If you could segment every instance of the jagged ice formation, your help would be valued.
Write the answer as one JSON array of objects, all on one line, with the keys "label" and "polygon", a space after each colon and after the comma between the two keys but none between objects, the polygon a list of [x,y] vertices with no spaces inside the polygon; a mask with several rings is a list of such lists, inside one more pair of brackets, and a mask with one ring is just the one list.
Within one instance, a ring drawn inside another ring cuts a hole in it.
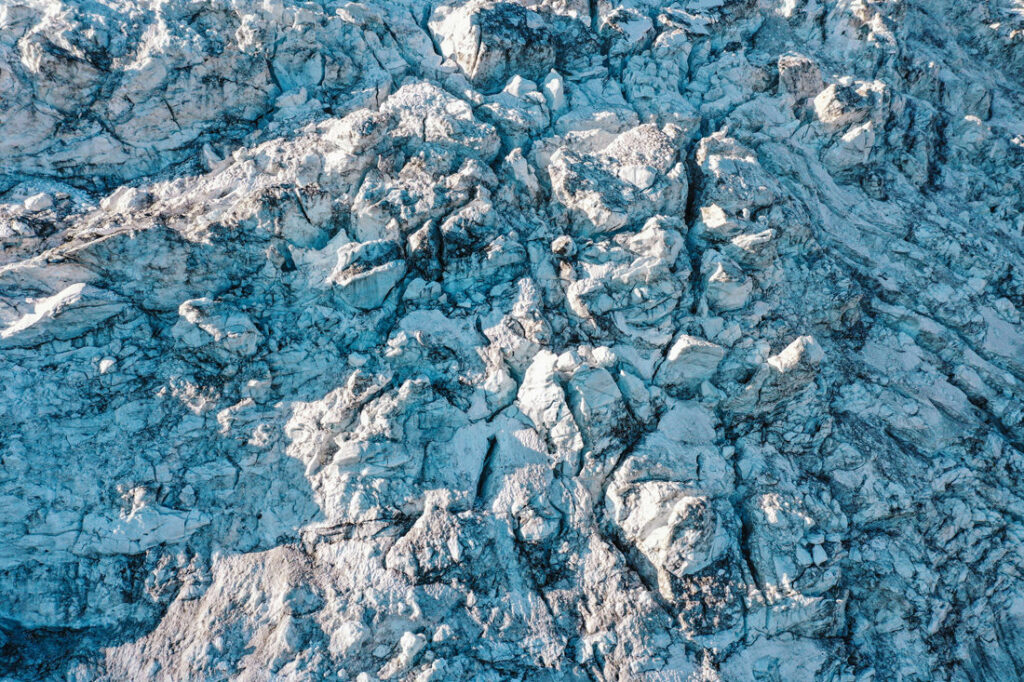
[{"label": "jagged ice formation", "polygon": [[1003,681],[1024,679],[1024,8],[1023,0],[317,0],[5,0],[0,5],[0,669],[3,680],[435,680]]}]

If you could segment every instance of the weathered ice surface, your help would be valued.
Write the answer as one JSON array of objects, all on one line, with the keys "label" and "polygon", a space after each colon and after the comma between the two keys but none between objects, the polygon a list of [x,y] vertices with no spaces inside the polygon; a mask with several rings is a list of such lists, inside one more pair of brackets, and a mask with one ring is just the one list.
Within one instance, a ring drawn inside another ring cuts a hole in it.
[{"label": "weathered ice surface", "polygon": [[3,0],[0,4],[0,680],[703,681],[1003,681],[1024,679],[1024,10],[1022,0],[263,0]]}]

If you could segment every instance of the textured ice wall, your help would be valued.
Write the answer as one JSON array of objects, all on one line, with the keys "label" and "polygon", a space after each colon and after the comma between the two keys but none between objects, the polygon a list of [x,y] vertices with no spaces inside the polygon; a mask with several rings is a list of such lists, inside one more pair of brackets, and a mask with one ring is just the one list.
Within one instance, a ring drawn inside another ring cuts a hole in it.
[{"label": "textured ice wall", "polygon": [[740,681],[1024,680],[1024,177],[1024,7],[1019,0],[542,0],[443,2],[6,0],[0,4],[0,675],[13,680],[713,680]]}]

